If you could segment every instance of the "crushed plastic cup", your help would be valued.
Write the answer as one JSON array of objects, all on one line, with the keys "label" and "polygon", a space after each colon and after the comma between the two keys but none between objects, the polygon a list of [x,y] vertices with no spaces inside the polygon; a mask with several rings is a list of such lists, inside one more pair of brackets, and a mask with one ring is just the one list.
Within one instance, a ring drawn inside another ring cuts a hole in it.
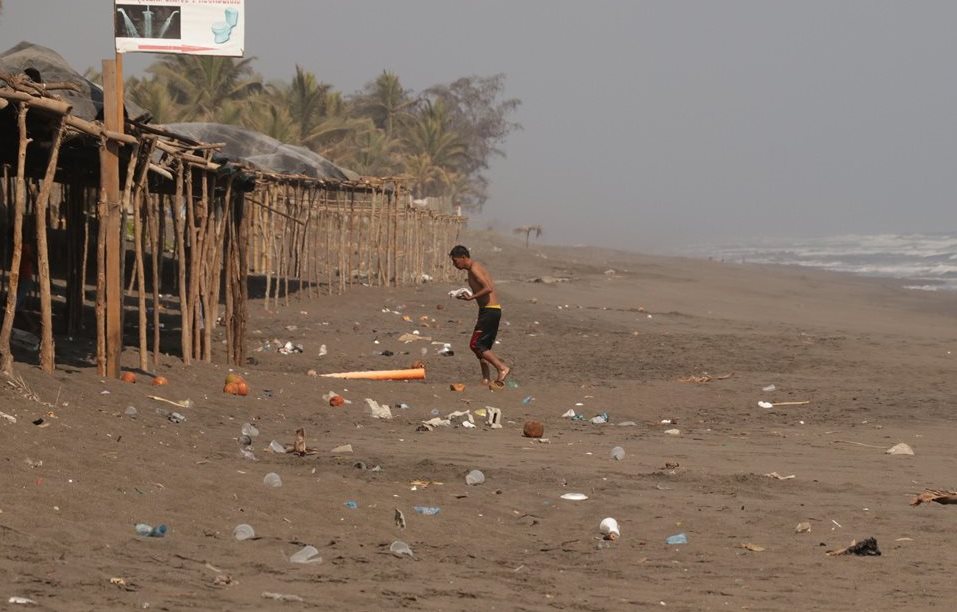
[{"label": "crushed plastic cup", "polygon": [[274,453],[281,454],[285,454],[286,450],[284,446],[280,443],[275,440],[270,441],[269,449]]},{"label": "crushed plastic cup", "polygon": [[612,449],[610,454],[611,458],[615,460],[620,461],[625,457],[625,451],[621,446],[617,446]]},{"label": "crushed plastic cup", "polygon": [[350,509],[356,509],[358,508],[358,504],[356,501],[350,500],[344,503],[345,506]]},{"label": "crushed plastic cup", "polygon": [[685,533],[680,533],[667,537],[665,542],[669,545],[678,545],[687,544],[688,540]]},{"label": "crushed plastic cup", "polygon": [[762,388],[762,391],[767,392],[772,392],[776,390],[776,385],[772,384]]},{"label": "crushed plastic cup", "polygon": [[566,493],[561,495],[561,499],[572,501],[583,501],[588,499],[587,495],[580,493]]},{"label": "crushed plastic cup", "polygon": [[466,476],[465,480],[467,485],[471,486],[481,484],[485,482],[485,475],[479,470],[471,470]]},{"label": "crushed plastic cup", "polygon": [[124,414],[128,416],[135,417],[138,413],[137,409],[133,406],[129,404],[125,410]]},{"label": "crushed plastic cup", "polygon": [[322,561],[322,558],[318,556],[320,552],[313,546],[307,545],[290,557],[289,561],[293,563],[303,564],[318,563]]},{"label": "crushed plastic cup", "polygon": [[266,474],[263,480],[264,484],[269,487],[277,488],[282,486],[282,481],[279,475],[273,472],[269,472],[271,473]]},{"label": "crushed plastic cup", "polygon": [[244,460],[256,461],[257,459],[254,453],[246,448],[240,449],[240,454]]},{"label": "crushed plastic cup", "polygon": [[233,536],[236,540],[241,541],[247,540],[255,537],[255,531],[250,525],[246,524],[239,524],[234,528],[233,532]]},{"label": "crushed plastic cup", "polygon": [[412,550],[408,544],[399,540],[395,540],[390,546],[389,551],[395,556],[400,558],[404,556],[415,558]]},{"label": "crushed plastic cup", "polygon": [[607,517],[600,522],[599,528],[602,535],[609,540],[616,540],[620,535],[620,528],[615,518]]},{"label": "crushed plastic cup", "polygon": [[440,511],[440,507],[415,506],[414,508],[415,512],[422,515],[431,516],[438,514]]},{"label": "crushed plastic cup", "polygon": [[765,409],[770,409],[774,407],[774,406],[771,402],[765,401],[764,402],[763,400],[758,402],[758,406]]},{"label": "crushed plastic cup", "polygon": [[259,431],[256,427],[249,423],[244,423],[241,428],[241,434],[248,437],[253,438],[257,437],[259,435]]}]

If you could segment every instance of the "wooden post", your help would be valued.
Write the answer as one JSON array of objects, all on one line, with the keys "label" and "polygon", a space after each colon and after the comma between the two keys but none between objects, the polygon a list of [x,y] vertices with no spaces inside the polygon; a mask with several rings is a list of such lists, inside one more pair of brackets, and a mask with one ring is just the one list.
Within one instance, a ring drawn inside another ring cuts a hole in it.
[{"label": "wooden post", "polygon": [[41,327],[40,366],[47,374],[53,374],[55,366],[52,314],[52,303],[50,283],[49,258],[46,219],[49,200],[55,176],[59,152],[66,126],[65,117],[61,115],[51,147],[46,171],[41,188],[35,203],[35,221],[38,277],[41,306]]},{"label": "wooden post", "polygon": [[19,269],[22,256],[22,229],[26,198],[25,167],[26,152],[28,141],[26,123],[28,105],[22,102],[19,106],[18,117],[19,141],[18,148],[17,169],[14,199],[13,245],[11,267],[8,279],[8,291],[3,322],[0,328],[0,370],[8,374],[12,373],[13,359],[10,342],[15,314],[19,281]]},{"label": "wooden post", "polygon": [[[109,139],[101,152],[101,184],[105,190],[106,202],[106,219],[101,221],[105,226],[105,243],[106,336],[105,375],[118,378],[120,374],[120,358],[122,346],[121,311],[122,307],[121,246],[121,211],[119,177],[119,143]],[[102,64],[104,92],[104,126],[108,131],[123,132],[121,92],[118,87],[122,77],[116,60],[104,60]]]}]

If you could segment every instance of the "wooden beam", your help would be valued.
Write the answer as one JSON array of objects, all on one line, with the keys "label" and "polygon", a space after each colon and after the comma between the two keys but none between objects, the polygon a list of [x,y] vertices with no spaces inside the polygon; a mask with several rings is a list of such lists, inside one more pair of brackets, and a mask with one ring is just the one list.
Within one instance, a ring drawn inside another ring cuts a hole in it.
[{"label": "wooden beam", "polygon": [[[113,140],[108,140],[101,156],[101,182],[106,194],[106,219],[100,219],[106,228],[105,260],[106,274],[105,284],[106,294],[106,376],[118,378],[120,374],[120,360],[122,349],[122,330],[121,325],[122,293],[123,289],[120,269],[121,259],[124,255],[121,251],[121,230],[120,223],[121,213],[118,144]],[[103,69],[104,101],[104,121],[106,130],[117,132],[122,130],[122,122],[118,120],[122,111],[117,89],[118,72],[115,60],[104,60],[102,64]]]}]

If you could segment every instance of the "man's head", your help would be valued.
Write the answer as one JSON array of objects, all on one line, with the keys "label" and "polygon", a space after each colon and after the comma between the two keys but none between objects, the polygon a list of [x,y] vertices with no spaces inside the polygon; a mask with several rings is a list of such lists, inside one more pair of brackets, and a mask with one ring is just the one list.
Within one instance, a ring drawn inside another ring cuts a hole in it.
[{"label": "man's head", "polygon": [[460,269],[466,269],[470,262],[470,252],[464,245],[457,245],[450,251],[449,255],[455,268]]}]

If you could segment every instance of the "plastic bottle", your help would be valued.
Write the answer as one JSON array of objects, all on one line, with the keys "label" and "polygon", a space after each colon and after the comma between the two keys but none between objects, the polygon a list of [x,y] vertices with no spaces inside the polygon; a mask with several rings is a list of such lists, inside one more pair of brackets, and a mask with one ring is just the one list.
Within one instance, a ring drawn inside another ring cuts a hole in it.
[{"label": "plastic bottle", "polygon": [[481,484],[485,482],[485,477],[483,473],[479,470],[472,470],[465,476],[466,484],[471,486]]},{"label": "plastic bottle", "polygon": [[246,524],[240,524],[235,527],[233,531],[233,535],[236,540],[241,541],[249,539],[255,537],[255,531],[250,525]]},{"label": "plastic bottle", "polygon": [[280,476],[273,472],[269,472],[271,473],[266,474],[263,480],[264,484],[269,487],[277,488],[282,486],[282,482]]},{"label": "plastic bottle", "polygon": [[616,519],[611,517],[607,517],[600,522],[600,531],[607,540],[617,540],[620,536],[620,530]]},{"label": "plastic bottle", "polygon": [[165,524],[161,524],[155,527],[143,523],[135,524],[135,530],[138,535],[149,537],[164,537],[168,530],[167,526]]},{"label": "plastic bottle", "polygon": [[610,454],[611,458],[615,460],[620,461],[625,457],[625,451],[621,446],[617,446],[612,449]]}]

